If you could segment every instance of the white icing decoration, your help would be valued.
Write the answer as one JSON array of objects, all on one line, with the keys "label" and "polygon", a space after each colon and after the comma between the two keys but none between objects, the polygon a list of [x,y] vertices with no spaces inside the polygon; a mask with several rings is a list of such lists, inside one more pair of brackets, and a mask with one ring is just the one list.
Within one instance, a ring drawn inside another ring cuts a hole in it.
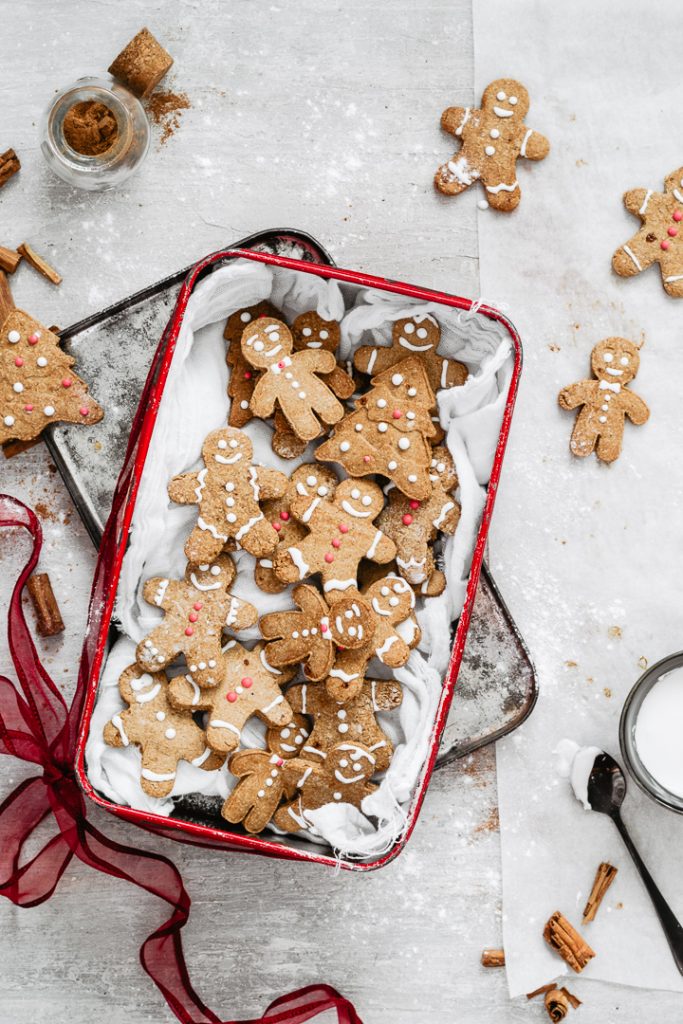
[{"label": "white icing decoration", "polygon": [[216,540],[227,541],[228,537],[226,535],[219,533],[216,527],[212,524],[208,523],[200,516],[197,520],[197,525],[202,531],[209,532]]},{"label": "white icing decoration", "polygon": [[267,705],[261,708],[260,711],[263,713],[267,713],[284,701],[284,696],[280,694],[272,701]]},{"label": "white icing decoration", "polygon": [[263,514],[259,512],[259,514],[251,519],[239,529],[234,538],[239,542],[253,527],[258,522],[264,518]]},{"label": "white icing decoration", "polygon": [[141,772],[142,777],[151,781],[170,781],[176,778],[176,771],[168,773],[157,773],[144,767]]},{"label": "white icing decoration", "polygon": [[384,655],[388,652],[391,647],[399,638],[395,635],[390,635],[387,639],[383,645],[375,651],[380,660],[384,661]]},{"label": "white icing decoration", "polygon": [[298,569],[300,574],[299,578],[304,579],[309,573],[310,566],[306,563],[300,550],[296,547],[292,547],[287,550],[293,562]]},{"label": "white icing decoration", "polygon": [[20,333],[16,330],[11,330],[7,336],[9,343],[15,344],[19,342],[21,337]]},{"label": "white icing decoration", "polygon": [[515,183],[509,184],[502,183],[495,186],[486,186],[486,190],[491,193],[496,194],[502,191],[512,192],[519,187],[517,181],[513,182]]},{"label": "white icing decoration", "polygon": [[332,590],[345,590],[351,587],[355,587],[357,582],[355,578],[344,580],[329,579],[325,584],[323,588],[325,592]]},{"label": "white icing decoration", "polygon": [[494,112],[498,117],[505,118],[513,116],[513,112],[497,106],[493,107]]},{"label": "white icing decoration", "polygon": [[524,137],[520,150],[520,154],[523,158],[526,156],[526,150],[528,141],[530,137],[533,133],[533,129],[528,129]]},{"label": "white icing decoration", "polygon": [[161,605],[165,595],[169,583],[169,579],[162,579],[160,583],[154,596],[154,602],[157,606]]},{"label": "white icing decoration", "polygon": [[371,545],[367,552],[365,557],[369,559],[373,558],[376,552],[378,546],[383,537],[382,533],[379,529],[376,533]]},{"label": "white icing decoration", "polygon": [[341,504],[344,511],[353,517],[358,518],[366,518],[373,515],[372,510],[366,512],[361,510],[356,510],[345,498]]},{"label": "white icing decoration", "polygon": [[642,266],[637,258],[633,252],[628,245],[624,245],[623,250],[632,261],[638,270],[638,271],[642,271]]},{"label": "white icing decoration", "polygon": [[231,723],[225,721],[223,720],[218,719],[214,720],[210,720],[209,725],[210,728],[217,728],[226,729],[231,731],[235,733],[238,737],[242,734],[239,729]]},{"label": "white icing decoration", "polygon": [[128,746],[130,741],[127,735],[120,715],[118,714],[113,716],[112,723],[118,731],[124,746]]},{"label": "white icing decoration", "polygon": [[192,764],[197,767],[201,767],[210,756],[212,752],[208,746],[203,753],[191,761]]},{"label": "white icing decoration", "polygon": [[161,689],[161,683],[156,683],[149,692],[136,694],[136,702],[142,704],[152,701],[157,695]]}]

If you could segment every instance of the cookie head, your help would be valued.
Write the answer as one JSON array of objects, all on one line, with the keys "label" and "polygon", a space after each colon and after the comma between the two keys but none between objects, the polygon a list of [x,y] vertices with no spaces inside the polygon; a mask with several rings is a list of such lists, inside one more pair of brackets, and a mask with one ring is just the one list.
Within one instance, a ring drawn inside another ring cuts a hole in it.
[{"label": "cookie head", "polygon": [[281,321],[274,318],[261,317],[249,324],[243,333],[241,343],[243,355],[251,365],[260,369],[277,368],[279,362],[291,354],[293,345],[292,335],[288,327]]},{"label": "cookie head", "polygon": [[409,617],[415,605],[415,594],[408,582],[398,576],[388,576],[375,582],[367,591],[365,595],[376,615],[396,623],[402,622]]},{"label": "cookie head", "polygon": [[253,451],[252,443],[248,436],[237,428],[227,427],[211,432],[207,437],[202,448],[202,455],[206,465],[212,472],[221,467],[227,467],[239,464],[245,466],[251,463]]},{"label": "cookie head", "polygon": [[338,322],[323,319],[316,311],[310,311],[302,314],[296,318],[292,326],[292,331],[294,342],[294,349],[298,351],[306,349],[330,351],[334,353],[339,345],[340,337],[340,328]]},{"label": "cookie head", "polygon": [[623,385],[628,383],[636,376],[639,366],[639,353],[635,344],[628,340],[618,337],[610,337],[597,344],[593,350],[591,357],[591,367],[596,377],[600,380]]},{"label": "cookie head", "polygon": [[339,648],[359,648],[373,638],[375,627],[372,614],[368,605],[358,598],[348,597],[340,600],[335,604],[330,613],[329,620],[322,624],[325,628],[325,633]]},{"label": "cookie head", "polygon": [[482,108],[488,112],[492,113],[501,120],[513,120],[522,121],[529,108],[529,96],[525,87],[516,80],[508,79],[500,79],[491,83],[484,92],[482,102]]},{"label": "cookie head", "polygon": [[429,315],[406,318],[396,321],[392,329],[392,339],[394,344],[406,349],[407,353],[416,352],[425,353],[436,349],[440,339],[440,329],[434,318]]},{"label": "cookie head", "polygon": [[384,505],[384,496],[378,485],[368,481],[352,479],[347,479],[337,487],[335,499],[336,503],[351,517],[357,519],[371,520],[378,516]]},{"label": "cookie head", "polygon": [[233,583],[236,573],[235,565],[228,554],[220,554],[214,562],[197,564],[188,563],[185,572],[185,579],[192,584],[195,589],[204,592],[209,592],[227,589]]},{"label": "cookie head", "polygon": [[266,734],[267,748],[282,758],[287,759],[297,756],[303,747],[310,734],[310,727],[306,718],[302,714],[294,713],[291,720],[286,725],[269,727]]},{"label": "cookie head", "polygon": [[433,449],[432,458],[430,468],[430,479],[448,493],[452,492],[458,486],[458,479],[453,460],[449,450],[444,446],[439,446]]},{"label": "cookie head", "polygon": [[340,785],[343,799],[344,787],[354,783],[368,781],[376,770],[376,760],[373,754],[364,747],[351,743],[341,743],[328,752],[326,763],[326,769]]},{"label": "cookie head", "polygon": [[304,497],[315,496],[331,500],[334,494],[338,481],[336,474],[330,469],[320,464],[309,463],[298,466],[291,475],[290,483],[296,494]]}]

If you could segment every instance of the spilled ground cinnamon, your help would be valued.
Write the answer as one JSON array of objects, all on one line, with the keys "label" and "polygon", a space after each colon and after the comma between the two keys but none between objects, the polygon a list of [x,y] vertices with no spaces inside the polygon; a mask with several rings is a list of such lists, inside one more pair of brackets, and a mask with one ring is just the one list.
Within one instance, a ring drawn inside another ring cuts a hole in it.
[{"label": "spilled ground cinnamon", "polygon": [[95,100],[86,100],[74,104],[66,113],[63,124],[64,136],[68,145],[79,154],[89,156],[97,156],[107,152],[117,141],[119,134],[117,121],[109,107]]},{"label": "spilled ground cinnamon", "polygon": [[184,109],[189,109],[191,105],[188,97],[185,93],[162,92],[156,92],[151,95],[146,103],[146,110],[151,121],[161,129],[161,136],[160,141],[163,145],[175,132],[179,128],[181,114]]}]

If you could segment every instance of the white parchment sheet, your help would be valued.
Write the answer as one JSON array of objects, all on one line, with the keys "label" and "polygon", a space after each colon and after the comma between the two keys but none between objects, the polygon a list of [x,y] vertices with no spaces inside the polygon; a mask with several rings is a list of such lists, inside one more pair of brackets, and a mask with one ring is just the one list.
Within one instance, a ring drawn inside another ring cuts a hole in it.
[{"label": "white parchment sheet", "polygon": [[[525,370],[492,532],[493,571],[530,646],[539,672],[541,695],[530,722],[497,747],[503,858],[504,937],[510,992],[515,996],[545,983],[562,971],[562,961],[546,948],[540,934],[549,914],[560,908],[577,927],[598,863],[606,858],[620,869],[595,922],[581,929],[597,954],[581,977],[683,991],[653,909],[610,820],[583,810],[554,770],[552,749],[563,735],[619,755],[618,724],[622,703],[646,659],[649,664],[683,646],[681,587],[683,556],[683,301],[666,297],[656,267],[629,281],[612,275],[610,255],[636,231],[639,221],[622,208],[621,193],[636,186],[660,190],[665,176],[683,164],[680,57],[683,40],[683,15],[679,5],[618,0],[554,3],[520,0],[508,6],[475,0],[475,93],[451,102],[479,101],[483,87],[496,76],[516,77],[528,87],[532,103],[526,122],[549,137],[552,152],[542,164],[518,163],[522,205],[510,216],[483,210],[479,216],[481,292],[488,301],[506,304],[525,346]],[[643,341],[640,373],[631,387],[651,405],[651,422],[639,429],[627,424],[623,456],[611,467],[570,457],[567,445],[575,416],[557,408],[559,387],[586,377],[592,345],[612,333]],[[683,920],[683,819],[654,804],[630,781],[623,816],[652,872],[678,916]],[[452,204],[476,202],[475,188]]]}]

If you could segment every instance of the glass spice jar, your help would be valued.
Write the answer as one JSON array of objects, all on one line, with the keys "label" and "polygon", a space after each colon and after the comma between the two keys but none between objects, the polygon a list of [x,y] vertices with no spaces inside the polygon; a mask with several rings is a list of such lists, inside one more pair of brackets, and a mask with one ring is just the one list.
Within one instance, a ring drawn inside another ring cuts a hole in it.
[{"label": "glass spice jar", "polygon": [[[94,77],[84,77],[60,90],[53,99],[44,114],[41,126],[41,150],[48,165],[61,179],[76,187],[92,191],[102,191],[114,188],[130,177],[142,163],[148,151],[150,142],[150,125],[144,110],[138,99],[124,86],[107,73]],[[91,110],[102,112],[99,104],[106,108],[115,122],[113,129],[110,118],[103,112],[111,132],[95,146],[87,145],[77,148],[74,133],[68,129],[75,113]]]}]

